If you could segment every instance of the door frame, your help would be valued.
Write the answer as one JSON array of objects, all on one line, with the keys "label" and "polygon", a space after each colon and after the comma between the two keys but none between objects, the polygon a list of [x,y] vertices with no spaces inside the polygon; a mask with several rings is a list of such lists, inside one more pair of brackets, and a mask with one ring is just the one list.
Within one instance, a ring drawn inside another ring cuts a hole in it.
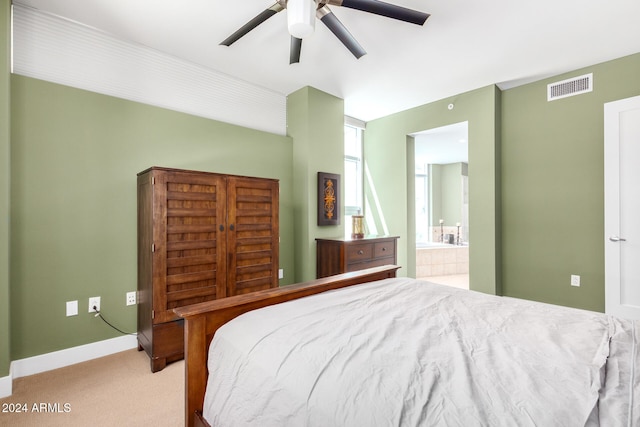
[{"label": "door frame", "polygon": [[620,269],[621,259],[621,245],[625,242],[615,242],[609,239],[620,238],[620,176],[619,172],[620,160],[620,127],[619,116],[621,112],[633,109],[640,108],[640,96],[633,97],[611,102],[604,104],[604,235],[605,269],[605,313],[632,318],[637,316],[636,309],[628,308],[621,304],[621,273]]}]

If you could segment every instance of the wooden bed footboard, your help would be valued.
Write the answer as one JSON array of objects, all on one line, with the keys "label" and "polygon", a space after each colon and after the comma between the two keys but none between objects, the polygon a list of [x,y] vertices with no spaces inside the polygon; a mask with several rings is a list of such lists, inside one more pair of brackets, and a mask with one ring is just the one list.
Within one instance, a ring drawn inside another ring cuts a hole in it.
[{"label": "wooden bed footboard", "polygon": [[246,312],[259,308],[331,290],[374,281],[395,277],[397,270],[401,267],[394,265],[390,265],[332,276],[306,282],[265,290],[177,308],[173,310],[177,315],[185,319],[184,329],[185,333],[185,426],[193,426],[195,421],[195,411],[202,411],[208,373],[207,366],[208,347],[214,334],[219,327],[236,317]]}]

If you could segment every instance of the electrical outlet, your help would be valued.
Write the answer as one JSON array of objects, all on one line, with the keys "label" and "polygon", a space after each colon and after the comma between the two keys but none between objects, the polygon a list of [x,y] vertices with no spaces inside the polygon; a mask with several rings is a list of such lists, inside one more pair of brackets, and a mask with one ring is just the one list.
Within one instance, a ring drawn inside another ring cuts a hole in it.
[{"label": "electrical outlet", "polygon": [[128,306],[137,304],[136,303],[136,292],[127,292],[126,295],[126,305]]},{"label": "electrical outlet", "polygon": [[580,276],[578,275],[571,275],[571,286],[579,287],[580,285]]},{"label": "electrical outlet", "polygon": [[[97,311],[100,311],[100,298],[99,296],[97,297],[93,297],[89,298],[88,309],[88,313],[93,313]],[[96,309],[92,308],[96,306]]]},{"label": "electrical outlet", "polygon": [[72,301],[67,301],[66,304],[66,316],[74,316],[78,315],[78,302],[79,301],[76,300]]},{"label": "electrical outlet", "polygon": [[284,271],[283,269],[279,269],[278,272],[278,277],[279,279],[283,279],[284,277]]}]

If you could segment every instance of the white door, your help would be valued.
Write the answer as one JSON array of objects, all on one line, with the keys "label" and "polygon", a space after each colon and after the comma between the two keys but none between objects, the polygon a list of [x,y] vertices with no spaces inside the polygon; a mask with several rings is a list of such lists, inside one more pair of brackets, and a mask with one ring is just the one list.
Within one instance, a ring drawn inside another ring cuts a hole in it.
[{"label": "white door", "polygon": [[607,314],[633,319],[640,319],[640,96],[630,98],[605,104],[604,112],[605,116],[605,240],[605,310]]}]

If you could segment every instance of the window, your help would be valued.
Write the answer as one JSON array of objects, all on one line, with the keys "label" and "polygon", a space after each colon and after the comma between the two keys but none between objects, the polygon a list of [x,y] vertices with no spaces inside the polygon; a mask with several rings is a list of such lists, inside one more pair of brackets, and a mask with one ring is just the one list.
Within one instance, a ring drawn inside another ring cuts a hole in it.
[{"label": "window", "polygon": [[429,184],[428,169],[427,165],[422,165],[416,164],[415,185],[415,193],[416,201],[415,205],[416,209],[416,243],[419,244],[431,241],[429,230],[430,230],[429,207]]},{"label": "window", "polygon": [[362,151],[363,128],[349,124],[345,124],[344,129],[345,164],[344,166],[345,174],[344,185],[345,225],[345,236],[351,236],[351,215],[363,214],[363,190]]}]

